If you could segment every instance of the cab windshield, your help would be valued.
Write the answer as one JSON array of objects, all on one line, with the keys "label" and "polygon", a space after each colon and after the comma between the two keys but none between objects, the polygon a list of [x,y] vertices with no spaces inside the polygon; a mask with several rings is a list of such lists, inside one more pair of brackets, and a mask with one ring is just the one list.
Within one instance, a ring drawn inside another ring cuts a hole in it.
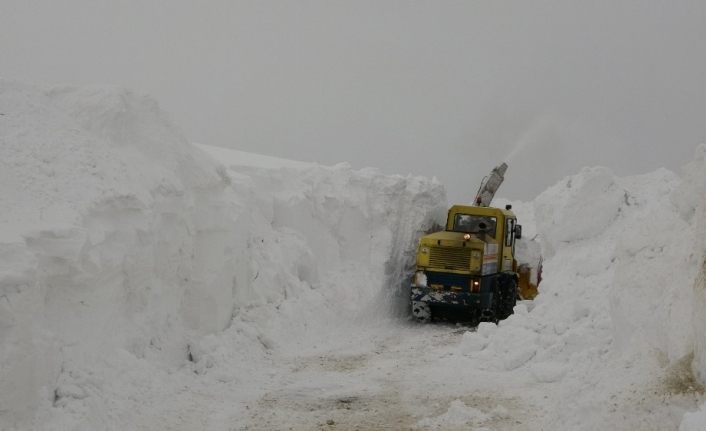
[{"label": "cab windshield", "polygon": [[470,233],[477,234],[484,233],[493,237],[496,235],[496,217],[464,214],[457,214],[454,219],[453,231],[458,232]]}]

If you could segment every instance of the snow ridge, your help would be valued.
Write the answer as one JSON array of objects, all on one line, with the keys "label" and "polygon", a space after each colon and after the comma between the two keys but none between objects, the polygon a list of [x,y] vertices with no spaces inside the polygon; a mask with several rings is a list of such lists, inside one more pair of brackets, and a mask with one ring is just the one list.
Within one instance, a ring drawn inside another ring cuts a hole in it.
[{"label": "snow ridge", "polygon": [[[703,300],[694,300],[691,289],[703,265],[703,208],[706,198],[703,187],[706,168],[703,157],[706,146],[701,146],[684,179],[664,169],[645,175],[621,178],[604,168],[587,168],[549,188],[530,204],[517,203],[514,210],[525,224],[534,219],[537,226],[526,229],[541,240],[545,259],[544,280],[535,302],[518,305],[514,314],[495,329],[482,326],[464,336],[460,352],[491,371],[528,373],[536,383],[555,386],[543,392],[553,394],[543,407],[547,414],[544,425],[550,429],[670,429],[680,422],[672,409],[679,405],[685,411],[699,398],[697,385],[689,382],[691,356],[695,348],[694,375],[703,375],[703,341],[691,329],[703,330]],[[700,293],[699,281],[695,282],[697,297]],[[665,405],[665,398],[670,398],[671,407]]]},{"label": "snow ridge", "polygon": [[175,385],[207,372],[223,355],[242,355],[244,364],[220,379],[245,378],[251,358],[266,361],[268,356],[327,336],[314,329],[347,317],[371,320],[391,314],[416,231],[436,221],[446,205],[444,189],[437,181],[411,177],[385,176],[371,170],[355,171],[346,166],[290,168],[261,164],[227,169],[185,140],[152,100],[124,90],[93,88],[43,89],[0,79],[0,287],[0,429],[116,429],[150,427],[154,412],[143,402],[179,392]]}]

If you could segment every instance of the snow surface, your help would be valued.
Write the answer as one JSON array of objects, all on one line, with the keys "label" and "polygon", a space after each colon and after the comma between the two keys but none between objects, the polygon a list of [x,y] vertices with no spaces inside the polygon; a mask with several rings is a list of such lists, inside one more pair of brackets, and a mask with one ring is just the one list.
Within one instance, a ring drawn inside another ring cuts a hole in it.
[{"label": "snow surface", "polygon": [[[41,89],[5,80],[0,81],[0,109],[2,125],[0,263],[0,361],[2,418],[4,426],[79,429],[152,426],[140,422],[145,400],[140,394],[158,397],[174,385],[166,383],[171,373],[184,374],[188,362],[200,374],[222,355],[239,365],[224,379],[247,378],[269,351],[299,349],[301,344],[318,344],[333,333],[330,322],[346,322],[351,332],[359,322],[395,316],[416,237],[440,218],[445,210],[445,192],[438,182],[421,178],[381,175],[373,170],[353,171],[349,166],[306,166],[249,155],[247,167],[229,171],[183,139],[152,100],[119,89]],[[232,152],[234,168],[245,154]]]},{"label": "snow surface", "polygon": [[526,237],[541,242],[545,268],[538,298],[517,304],[514,315],[497,325],[484,323],[475,328],[417,324],[410,320],[405,289],[413,262],[416,238],[444,220],[447,205],[443,185],[426,178],[382,175],[374,169],[354,170],[347,165],[321,166],[187,143],[153,100],[124,90],[99,88],[41,88],[0,79],[0,429],[17,430],[169,430],[390,429],[561,430],[706,430],[703,385],[706,381],[706,256],[706,145],[701,146],[681,177],[664,169],[624,179],[603,168],[587,168],[549,188],[533,202],[512,202]]}]

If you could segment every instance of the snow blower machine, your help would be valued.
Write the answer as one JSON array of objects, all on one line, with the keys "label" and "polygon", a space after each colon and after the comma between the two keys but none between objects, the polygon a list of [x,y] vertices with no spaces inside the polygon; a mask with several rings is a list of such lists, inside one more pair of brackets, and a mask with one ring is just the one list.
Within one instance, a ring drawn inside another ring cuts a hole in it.
[{"label": "snow blower machine", "polygon": [[411,285],[411,303],[413,316],[419,321],[426,322],[435,319],[459,321],[498,321],[511,315],[518,299],[533,299],[537,294],[537,289],[541,276],[541,260],[534,268],[528,264],[519,264],[516,258],[516,240],[522,239],[522,231],[510,204],[503,209],[490,207],[490,203],[503,180],[508,166],[503,163],[494,169],[482,182],[473,205],[454,205],[449,209],[445,230],[426,235],[420,239],[416,256],[416,270]]}]

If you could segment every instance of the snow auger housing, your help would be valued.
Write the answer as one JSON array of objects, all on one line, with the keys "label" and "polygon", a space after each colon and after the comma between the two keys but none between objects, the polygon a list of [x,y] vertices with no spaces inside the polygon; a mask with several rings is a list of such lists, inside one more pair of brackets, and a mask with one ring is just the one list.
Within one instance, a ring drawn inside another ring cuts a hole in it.
[{"label": "snow auger housing", "polygon": [[[522,230],[509,204],[504,209],[482,206],[488,204],[499,184],[495,183],[489,199],[485,186],[489,181],[485,181],[479,190],[476,206],[454,205],[449,209],[445,230],[427,235],[420,239],[416,257],[416,271],[411,284],[412,313],[419,321],[429,321],[433,316],[461,320],[487,320],[494,321],[506,318],[512,313],[517,299],[532,299],[537,293],[536,284],[530,283],[529,268],[525,265],[519,265],[515,257],[515,241],[521,238]],[[496,172],[501,174],[500,182],[507,165],[503,164],[492,171],[490,180]],[[481,199],[483,190],[487,195]]]}]

